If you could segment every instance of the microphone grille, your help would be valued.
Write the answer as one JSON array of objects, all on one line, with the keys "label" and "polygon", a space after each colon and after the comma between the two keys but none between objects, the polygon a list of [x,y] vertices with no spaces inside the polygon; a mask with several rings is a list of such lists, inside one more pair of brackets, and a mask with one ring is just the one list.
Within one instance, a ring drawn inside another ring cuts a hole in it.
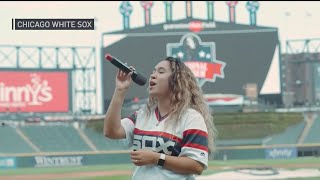
[{"label": "microphone grille", "polygon": [[136,72],[132,74],[132,80],[136,83],[141,86],[145,85],[147,81],[147,79],[143,74]]}]

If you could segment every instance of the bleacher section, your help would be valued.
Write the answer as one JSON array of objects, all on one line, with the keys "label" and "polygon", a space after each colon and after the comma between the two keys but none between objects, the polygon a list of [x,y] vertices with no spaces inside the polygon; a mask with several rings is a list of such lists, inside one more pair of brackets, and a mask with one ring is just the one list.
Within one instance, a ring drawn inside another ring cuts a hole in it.
[{"label": "bleacher section", "polygon": [[320,143],[320,118],[316,118],[314,121],[314,122],[310,129],[308,134],[304,140],[305,145],[307,143]]},{"label": "bleacher section", "polygon": [[114,140],[104,137],[103,134],[100,134],[91,129],[84,129],[83,131],[91,141],[96,147],[99,150],[114,150],[125,149],[119,140]]},{"label": "bleacher section", "polygon": [[257,145],[261,145],[263,139],[259,139],[260,138],[256,139],[244,139],[228,140],[217,140],[217,146],[246,146]]},{"label": "bleacher section", "polygon": [[29,126],[21,127],[21,131],[39,148],[41,152],[62,152],[83,151],[91,151],[90,147],[82,140],[79,134],[75,129],[75,128],[71,126],[52,125],[50,126]]},{"label": "bleacher section", "polygon": [[266,139],[264,143],[266,145],[283,144],[297,144],[298,142],[299,137],[301,134],[306,123],[304,121],[297,124],[287,128],[285,132],[278,134],[272,136],[267,138]]},{"label": "bleacher section", "polygon": [[[114,140],[104,137],[102,133],[99,133],[89,128],[82,129],[81,127],[86,127],[80,125],[81,130],[76,129],[79,125],[75,126],[65,123],[67,124],[48,124],[44,125],[36,124],[18,126],[17,128],[10,126],[0,126],[0,154],[7,154],[49,152],[74,152],[95,151],[129,150],[127,149],[121,140]],[[254,146],[269,145],[292,144],[298,144],[298,140],[306,126],[306,121],[302,121],[287,128],[284,132],[263,138],[235,139],[218,139],[216,145],[219,147],[234,146]],[[303,144],[316,143],[320,143],[320,118],[316,118],[310,129],[305,137],[304,141],[299,141]]]},{"label": "bleacher section", "polygon": [[0,153],[30,153],[35,152],[30,145],[26,142],[17,134],[16,129],[8,126],[1,126],[0,129]]}]

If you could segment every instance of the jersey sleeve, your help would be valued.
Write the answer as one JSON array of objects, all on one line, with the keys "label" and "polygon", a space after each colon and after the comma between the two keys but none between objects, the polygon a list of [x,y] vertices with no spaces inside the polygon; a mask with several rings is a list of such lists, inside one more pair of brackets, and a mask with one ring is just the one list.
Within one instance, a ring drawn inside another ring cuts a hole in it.
[{"label": "jersey sleeve", "polygon": [[132,147],[133,143],[133,133],[135,126],[137,118],[139,111],[135,111],[135,112],[130,115],[131,116],[126,117],[121,120],[121,124],[124,129],[126,134],[126,138],[124,139],[122,139],[122,143],[125,147],[129,148]]},{"label": "jersey sleeve", "polygon": [[186,118],[184,124],[183,138],[183,142],[180,156],[184,156],[189,157],[201,163],[204,167],[204,169],[207,169],[208,163],[208,133],[206,125],[204,119],[201,114],[194,110],[190,112],[190,113]]}]

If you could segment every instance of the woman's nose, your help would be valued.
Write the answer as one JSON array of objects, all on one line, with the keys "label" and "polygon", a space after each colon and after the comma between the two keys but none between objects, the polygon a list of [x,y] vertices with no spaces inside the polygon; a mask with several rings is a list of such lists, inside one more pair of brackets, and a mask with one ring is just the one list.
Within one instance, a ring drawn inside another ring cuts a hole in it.
[{"label": "woman's nose", "polygon": [[150,79],[155,79],[155,73],[153,73],[150,75]]}]

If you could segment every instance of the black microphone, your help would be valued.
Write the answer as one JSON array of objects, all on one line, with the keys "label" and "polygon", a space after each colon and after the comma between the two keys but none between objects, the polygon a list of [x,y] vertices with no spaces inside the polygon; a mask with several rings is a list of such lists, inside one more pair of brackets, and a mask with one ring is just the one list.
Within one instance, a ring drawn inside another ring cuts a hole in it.
[{"label": "black microphone", "polygon": [[[121,70],[128,74],[130,72],[132,72],[132,71],[127,65],[123,63],[119,60],[114,57],[113,58],[110,54],[106,54],[105,57],[106,61],[107,60],[117,67]],[[142,74],[135,71],[134,70],[132,75],[131,77],[133,81],[137,84],[141,86],[145,85],[147,81],[147,78]]]}]

